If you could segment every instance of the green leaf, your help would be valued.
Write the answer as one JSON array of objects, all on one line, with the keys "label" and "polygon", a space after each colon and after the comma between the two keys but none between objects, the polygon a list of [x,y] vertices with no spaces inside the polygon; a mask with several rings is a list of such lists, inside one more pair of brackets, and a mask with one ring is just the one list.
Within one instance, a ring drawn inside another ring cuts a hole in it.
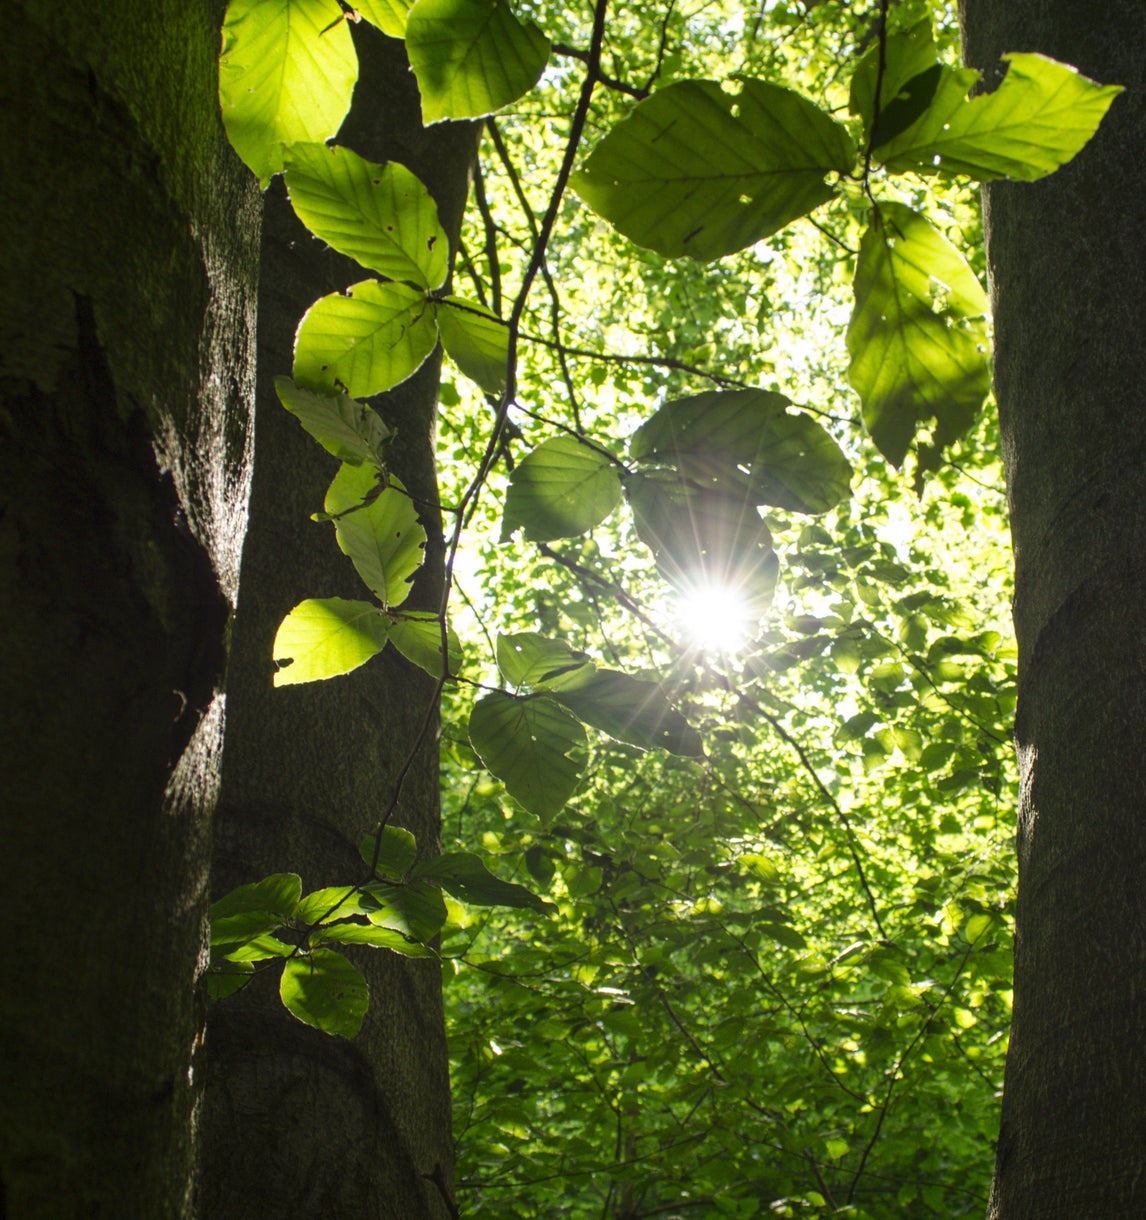
[{"label": "green leaf", "polygon": [[445,352],[461,371],[488,393],[497,394],[505,389],[509,350],[509,331],[507,325],[488,310],[477,304],[452,295],[437,303],[437,321]]},{"label": "green leaf", "polygon": [[477,118],[494,112],[523,96],[537,82],[549,58],[550,42],[533,23],[522,25],[504,0],[418,0],[409,12],[406,30],[406,49],[421,92],[423,124],[429,125],[444,119]]},{"label": "green leaf", "polygon": [[781,879],[781,872],[775,861],[771,857],[758,853],[745,853],[738,857],[738,863],[749,870],[757,879],[769,885],[778,883]]},{"label": "green leaf", "polygon": [[621,483],[617,469],[609,457],[569,436],[561,436],[545,442],[530,453],[515,467],[510,477],[503,522],[502,539],[507,540],[517,528],[524,527],[525,536],[532,541],[546,541],[583,534],[598,524],[613,511],[621,497]]},{"label": "green leaf", "polygon": [[672,475],[635,475],[628,480],[627,489],[638,537],[652,550],[659,572],[676,588],[687,594],[699,591],[724,590],[743,598],[762,613],[771,602],[778,574],[778,563],[773,548],[771,534],[749,498],[738,498],[701,490]]},{"label": "green leaf", "polygon": [[[442,636],[440,618],[432,612],[407,611],[397,616],[391,616],[389,641],[401,654],[435,678],[442,677]],[[460,670],[463,659],[461,643],[456,633],[447,624],[448,676],[456,676]]]},{"label": "green leaf", "polygon": [[736,93],[713,81],[683,81],[661,89],[643,101],[597,145],[582,169],[570,182],[585,202],[633,241],[671,257],[687,255],[705,262],[751,245],[827,201],[835,191],[823,181],[828,172],[846,173],[854,167],[855,147],[845,128],[803,97],[785,88],[755,80],[742,80]]},{"label": "green leaf", "polygon": [[506,683],[515,687],[526,686],[547,689],[559,689],[562,685],[575,684],[593,673],[595,669],[587,654],[574,650],[562,640],[553,640],[534,632],[500,634],[497,643],[497,663]]},{"label": "green leaf", "polygon": [[283,873],[269,876],[258,882],[238,887],[213,904],[210,909],[210,937],[212,945],[233,944],[251,939],[265,932],[271,932],[291,918],[300,899],[302,887],[299,876],[292,873]]},{"label": "green leaf", "polygon": [[[908,29],[888,37],[882,51],[884,63],[880,89],[880,111],[879,134],[885,141],[914,120],[912,110],[921,104],[925,107],[928,90],[932,96],[939,66],[930,17],[926,17]],[[852,78],[849,96],[849,110],[863,120],[865,143],[869,135],[874,112],[876,82],[880,77],[881,49],[877,40],[859,62]]]},{"label": "green leaf", "polygon": [[[366,886],[366,892],[379,903],[379,908],[368,913],[367,917],[372,925],[393,930],[420,941],[428,941],[438,934],[447,917],[446,907],[439,889],[419,884],[394,885],[376,881]],[[419,875],[419,869],[414,869],[414,876]]]},{"label": "green leaf", "polygon": [[824,513],[849,495],[851,467],[836,443],[822,427],[807,415],[789,413],[790,400],[778,393],[751,389],[700,394],[665,404],[630,438],[630,453],[634,459],[673,465],[688,480],[737,497],[749,491],[755,504],[766,504],[806,513]]},{"label": "green leaf", "polygon": [[755,929],[779,944],[797,951],[807,948],[807,941],[797,930],[786,924],[771,922],[763,922],[754,925]]},{"label": "green leaf", "polygon": [[249,962],[233,963],[222,959],[212,963],[206,974],[208,996],[211,1001],[219,1000],[237,992],[249,983],[254,973],[254,964]]},{"label": "green leaf", "polygon": [[469,852],[449,852],[424,862],[414,870],[414,874],[428,881],[435,881],[451,894],[469,904],[481,906],[498,906],[545,911],[549,905],[524,886],[504,881],[491,873],[481,858]]},{"label": "green leaf", "polygon": [[645,749],[661,748],[683,756],[699,756],[704,752],[699,734],[669,703],[659,685],[613,670],[599,670],[575,687],[555,690],[555,697],[581,720],[620,740]]},{"label": "green leaf", "polygon": [[267,932],[252,938],[224,953],[224,960],[237,963],[262,961],[288,957],[295,952],[295,946],[282,941]]},{"label": "green leaf", "polygon": [[343,394],[317,393],[300,389],[286,376],[275,377],[276,393],[282,405],[296,417],[304,429],[338,459],[353,464],[367,462],[377,467],[384,466],[383,450],[393,433],[371,408]]},{"label": "green leaf", "polygon": [[298,386],[319,391],[340,388],[354,397],[369,397],[398,385],[414,373],[435,348],[438,336],[433,307],[422,291],[405,285],[367,280],[351,286],[345,294],[334,293],[320,299],[304,314],[295,341],[293,377]]},{"label": "green leaf", "polygon": [[365,978],[345,957],[334,951],[318,948],[306,955],[293,958],[285,963],[280,984],[280,996],[285,1007],[299,1020],[325,1032],[352,1039],[359,1031],[369,1006],[369,989]]},{"label": "green leaf", "polygon": [[875,153],[892,172],[912,170],[924,173],[965,174],[982,182],[1004,177],[1030,182],[1048,175],[1071,160],[1093,136],[1112,101],[1123,89],[1119,86],[1102,86],[1078,73],[1076,69],[1040,55],[1015,53],[1004,56],[1010,67],[998,90],[967,100],[967,94],[979,77],[977,71],[943,67],[934,96],[919,118],[893,138],[885,138]]},{"label": "green leaf", "polygon": [[354,7],[364,19],[392,38],[400,39],[405,36],[408,14],[412,0],[355,0]]},{"label": "green leaf", "polygon": [[937,421],[933,437],[938,445],[947,445],[970,429],[990,388],[986,323],[981,320],[988,308],[986,296],[965,260],[924,218],[903,205],[880,202],[862,239],[854,283],[856,304],[847,332],[850,382],[861,398],[865,425],[879,449],[896,467],[902,464],[919,424],[932,417]]},{"label": "green leaf", "polygon": [[315,519],[334,519],[341,515],[367,506],[389,483],[389,475],[378,469],[362,464],[343,463],[329,486],[324,498],[324,514],[315,515]]},{"label": "green leaf", "polygon": [[[328,513],[339,514],[334,521],[338,546],[350,558],[363,581],[388,608],[402,605],[411,591],[410,580],[423,561],[426,531],[419,521],[416,507],[400,481],[391,475],[385,487],[363,504],[361,498],[350,503],[362,503],[362,507],[345,507],[345,499],[360,488],[367,494],[375,473],[366,467],[343,466],[328,492],[326,507]],[[386,630],[390,630],[389,620],[382,620]]]},{"label": "green leaf", "polygon": [[345,885],[327,887],[314,891],[304,897],[299,904],[294,914],[295,919],[308,924],[325,923],[355,915],[365,914],[367,908],[363,906],[360,892],[357,888]]},{"label": "green leaf", "polygon": [[[417,850],[415,838],[411,832],[402,827],[386,826],[381,831],[382,842],[378,855],[376,870],[379,874],[395,878],[402,878],[414,864]],[[359,854],[367,865],[371,865],[374,858],[376,839],[374,833],[363,837],[359,845]]]},{"label": "green leaf", "polygon": [[298,604],[281,623],[275,638],[272,656],[280,667],[274,674],[273,685],[281,686],[324,679],[350,672],[381,651],[387,640],[389,625],[376,604],[335,598],[331,599],[308,599]]},{"label": "green leaf", "polygon": [[347,923],[322,928],[311,937],[312,943],[327,943],[358,944],[378,948],[385,948],[404,956],[416,958],[437,958],[437,954],[432,948],[391,928],[379,927],[369,924]]},{"label": "green leaf", "polygon": [[320,143],[336,134],[348,110],[359,67],[347,23],[341,20],[337,0],[233,0],[226,12],[219,68],[219,92],[224,124],[234,149],[265,186],[283,166],[283,144],[298,141]]},{"label": "green leaf", "polygon": [[391,280],[406,281],[424,289],[438,288],[448,274],[449,241],[439,221],[436,204],[421,181],[400,163],[374,164],[344,147],[297,143],[285,149],[285,181],[294,210],[310,231],[331,247]]},{"label": "green leaf", "polygon": [[986,932],[996,921],[994,916],[990,914],[977,914],[969,917],[964,924],[961,930],[963,936],[968,942],[973,944],[982,938]]},{"label": "green leaf", "polygon": [[474,706],[470,720],[470,742],[485,766],[504,783],[508,792],[528,810],[546,821],[557,814],[575,791],[583,768],[581,757],[587,741],[582,724],[547,697],[517,697],[499,691],[486,695]]}]

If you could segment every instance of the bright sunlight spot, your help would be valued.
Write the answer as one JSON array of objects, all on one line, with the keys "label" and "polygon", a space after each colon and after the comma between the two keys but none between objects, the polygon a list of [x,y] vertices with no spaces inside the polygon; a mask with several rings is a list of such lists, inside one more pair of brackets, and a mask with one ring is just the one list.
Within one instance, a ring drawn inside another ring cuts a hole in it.
[{"label": "bright sunlight spot", "polygon": [[711,585],[697,588],[680,595],[677,613],[679,623],[691,643],[700,650],[710,653],[732,654],[744,646],[753,632],[759,617],[746,598],[735,590],[725,586]]}]

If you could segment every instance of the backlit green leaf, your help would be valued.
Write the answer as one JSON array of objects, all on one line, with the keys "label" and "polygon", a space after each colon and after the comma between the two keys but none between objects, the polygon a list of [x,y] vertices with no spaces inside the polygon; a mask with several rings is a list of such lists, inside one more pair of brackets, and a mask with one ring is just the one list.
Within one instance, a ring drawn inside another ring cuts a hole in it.
[{"label": "backlit green leaf", "polygon": [[405,44],[421,93],[423,122],[427,125],[444,119],[473,118],[493,113],[524,95],[537,82],[549,58],[550,42],[534,24],[524,25],[516,19],[506,0],[417,0],[408,15]]},{"label": "backlit green leaf", "polygon": [[[426,534],[412,500],[398,479],[391,476],[387,485],[362,507],[343,512],[334,522],[339,548],[350,558],[363,581],[387,607],[400,606],[410,594],[410,580],[422,563]],[[358,468],[345,467],[349,478],[358,478]],[[331,512],[331,496],[327,495],[327,511]],[[383,623],[389,631],[389,621]]]},{"label": "backlit green leaf", "polygon": [[685,81],[667,86],[643,101],[599,143],[571,184],[586,203],[633,241],[671,257],[687,255],[705,262],[751,245],[828,200],[835,192],[823,181],[829,172],[847,173],[854,165],[855,149],[847,130],[809,101],[786,88],[756,80],[744,80],[727,89],[712,81]]},{"label": "backlit green leaf", "polygon": [[328,488],[324,498],[324,512],[322,519],[336,518],[340,515],[367,506],[388,484],[391,478],[375,467],[362,464],[343,463]]},{"label": "backlit green leaf", "polygon": [[990,381],[987,359],[986,296],[965,260],[925,219],[901,204],[880,203],[862,240],[855,278],[855,309],[846,335],[850,355],[849,380],[861,398],[865,425],[881,452],[895,465],[901,465],[920,423],[935,418],[934,439],[940,445],[949,444],[970,428],[988,392]]},{"label": "backlit green leaf", "polygon": [[435,348],[438,335],[433,308],[423,292],[403,284],[367,280],[351,286],[345,293],[334,293],[320,299],[304,315],[295,340],[293,379],[301,387],[319,391],[340,388],[354,397],[366,397],[388,390],[413,374]]},{"label": "backlit green leaf", "polygon": [[943,67],[933,99],[916,122],[876,148],[876,155],[890,170],[965,174],[982,182],[1004,177],[1028,181],[1044,177],[1072,159],[1092,137],[1121,86],[1101,86],[1078,73],[1076,69],[1040,55],[1015,53],[1004,56],[1010,66],[998,90],[968,99],[967,94],[980,75],[973,70]]},{"label": "backlit green leaf", "polygon": [[325,923],[365,913],[366,908],[362,904],[361,892],[354,887],[345,885],[324,888],[311,892],[302,899],[295,912],[295,918],[304,923]]},{"label": "backlit green leaf", "polygon": [[763,612],[771,602],[778,574],[778,563],[773,548],[771,534],[749,496],[732,497],[715,492],[701,491],[674,475],[635,475],[628,480],[627,489],[638,537],[652,550],[657,567],[666,580],[685,593],[719,589],[738,595]]},{"label": "backlit green leaf", "polygon": [[292,917],[301,896],[302,883],[298,875],[292,873],[273,874],[258,882],[238,887],[213,904],[210,909],[211,945],[234,944],[274,930]]},{"label": "backlit green leaf", "polygon": [[807,948],[807,942],[800,932],[786,924],[771,922],[762,922],[754,925],[756,929],[777,943],[797,951]]},{"label": "backlit green leaf", "polygon": [[236,963],[265,961],[288,957],[295,952],[295,946],[285,942],[267,932],[254,937],[224,954],[225,960]]},{"label": "backlit green leaf", "polygon": [[280,668],[274,673],[274,686],[281,686],[324,679],[350,672],[381,651],[386,642],[389,624],[377,605],[366,602],[334,598],[330,599],[308,599],[298,604],[281,623],[275,638],[272,655]]},{"label": "backlit green leaf", "polygon": [[647,749],[660,748],[679,755],[698,756],[704,752],[699,734],[669,703],[659,685],[613,670],[599,670],[576,686],[555,691],[555,697],[581,720],[619,740]]},{"label": "backlit green leaf", "polygon": [[234,149],[265,186],[283,166],[283,144],[298,141],[320,143],[336,134],[348,110],[359,67],[347,23],[341,19],[337,0],[232,0],[225,18],[219,70],[219,90],[224,124]]},{"label": "backlit green leaf", "polygon": [[[408,611],[398,616],[391,616],[389,642],[409,660],[437,679],[442,676],[442,635],[440,618],[432,612],[418,612]],[[448,674],[455,677],[461,667],[463,655],[460,641],[453,629],[447,626]]]},{"label": "backlit green leaf", "polygon": [[585,653],[574,650],[562,640],[550,639],[534,632],[499,635],[497,643],[497,656],[498,666],[507,684],[516,687],[526,686],[556,689],[565,684],[576,684],[592,674],[595,668]]},{"label": "backlit green leaf", "polygon": [[767,504],[807,513],[821,513],[838,504],[849,492],[851,467],[836,443],[820,425],[807,415],[789,413],[790,400],[778,393],[753,389],[700,394],[665,404],[630,439],[630,453],[634,458],[673,465],[686,479],[736,497],[749,492],[755,504]]},{"label": "backlit green leaf", "polygon": [[371,924],[347,923],[320,928],[311,938],[313,944],[327,943],[356,944],[388,949],[401,955],[416,958],[434,958],[438,956],[432,948],[396,930]]},{"label": "backlit green leaf", "polygon": [[[410,831],[402,827],[386,826],[381,830],[381,846],[378,850],[376,866],[376,872],[385,876],[400,878],[407,873],[415,861],[417,852],[415,837]],[[374,861],[377,839],[373,833],[363,837],[359,845],[359,854],[368,866]]]},{"label": "backlit green leaf", "polygon": [[527,538],[538,541],[577,536],[593,528],[612,512],[621,499],[621,483],[616,466],[605,454],[569,436],[561,436],[545,442],[530,453],[517,465],[511,474],[503,521],[502,538],[507,540],[517,528],[523,527]]},{"label": "backlit green leaf", "polygon": [[488,393],[496,394],[505,389],[509,347],[509,331],[507,325],[488,310],[470,301],[451,296],[437,303],[437,321],[445,352],[461,371]]},{"label": "backlit green leaf", "polygon": [[[852,77],[849,99],[849,110],[863,119],[865,138],[869,135],[874,111],[876,80],[880,79],[880,135],[885,141],[915,120],[910,114],[915,107],[927,105],[927,89],[934,95],[936,70],[939,66],[930,17],[918,22],[908,30],[889,36],[882,49],[876,39],[860,61]],[[883,58],[882,78],[880,74],[881,53]],[[929,72],[933,81],[927,79]]]},{"label": "backlit green leaf", "polygon": [[547,904],[524,886],[504,881],[491,873],[481,858],[469,852],[449,852],[424,862],[414,870],[415,875],[437,883],[454,896],[469,904],[483,906],[499,906],[540,911],[547,910]]},{"label": "backlit green leaf", "polygon": [[285,150],[285,179],[293,209],[310,231],[333,248],[394,281],[408,281],[426,290],[439,287],[447,276],[449,256],[448,239],[439,221],[436,205],[422,182],[400,163],[377,164],[366,161],[346,147],[294,143]]},{"label": "backlit green leaf", "polygon": [[408,12],[413,0],[356,0],[353,6],[363,18],[393,38],[403,38],[406,30]]},{"label": "backlit green leaf", "polygon": [[485,695],[473,708],[470,721],[470,742],[486,767],[505,784],[506,790],[528,810],[545,820],[557,815],[576,789],[582,770],[586,736],[582,724],[548,697],[516,697],[500,691]]},{"label": "backlit green leaf", "polygon": [[340,393],[317,393],[300,389],[286,376],[275,377],[276,393],[283,406],[295,416],[306,431],[341,461],[356,464],[367,462],[379,467],[384,465],[383,448],[393,433],[371,408]]},{"label": "backlit green leaf", "polygon": [[[367,886],[367,893],[379,903],[379,908],[368,913],[369,922],[375,926],[392,929],[417,940],[428,941],[437,935],[445,921],[447,912],[441,892],[435,887],[419,884],[394,885],[376,881]],[[416,868],[413,875],[420,875]]]},{"label": "backlit green leaf", "polygon": [[239,991],[249,983],[254,973],[254,964],[247,962],[234,963],[221,959],[212,963],[206,974],[208,996],[212,1001],[222,999]]},{"label": "backlit green leaf", "polygon": [[344,956],[331,950],[318,948],[306,955],[293,958],[285,962],[280,985],[280,996],[285,1007],[299,1020],[325,1032],[352,1038],[359,1032],[369,1004],[369,989],[365,978]]}]

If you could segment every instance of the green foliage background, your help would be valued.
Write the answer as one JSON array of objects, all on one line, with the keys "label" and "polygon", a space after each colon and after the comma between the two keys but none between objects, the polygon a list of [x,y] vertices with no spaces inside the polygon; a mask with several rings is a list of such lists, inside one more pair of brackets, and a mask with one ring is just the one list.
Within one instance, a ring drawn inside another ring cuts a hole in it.
[{"label": "green foliage background", "polygon": [[[670,676],[705,732],[705,763],[641,753],[594,735],[590,774],[562,815],[543,828],[481,770],[464,736],[447,731],[443,752],[444,833],[494,856],[496,868],[555,901],[547,916],[481,911],[444,941],[463,1214],[499,1216],[806,1215],[978,1215],[986,1205],[1009,1016],[1013,663],[1002,473],[989,414],[919,498],[864,441],[841,331],[851,305],[851,259],[808,224],[789,227],[759,247],[702,268],[627,244],[569,197],[551,267],[555,290],[524,315],[522,330],[562,346],[611,357],[559,356],[544,342],[521,346],[523,399],[534,415],[516,415],[528,450],[562,425],[617,438],[631,434],[666,399],[736,382],[773,388],[820,412],[856,467],[855,499],[811,525],[793,514],[769,513],[785,575],[753,652],[723,665],[658,637],[616,603],[616,583],[662,631],[681,639],[672,601],[627,522],[553,549],[600,580],[550,561],[541,575],[535,548],[519,538],[500,543],[498,471],[458,572],[473,611],[458,617],[480,649],[483,631],[539,630],[631,672]],[[669,17],[665,62],[683,77],[751,70],[839,105],[862,23],[836,8],[774,7],[755,30],[751,12],[732,4]],[[500,145],[484,141],[480,185],[492,219],[526,252],[531,232],[516,202],[526,183],[545,183],[536,136],[570,108],[568,74],[559,71],[496,123]],[[607,40],[617,78],[642,86],[654,72],[658,47],[640,8],[612,15]],[[976,195],[915,182],[905,199],[941,218],[982,271]],[[481,440],[482,407],[457,381],[458,406],[441,417],[442,478],[447,489]],[[480,210],[463,240],[481,283],[492,281]],[[845,204],[822,222],[855,250],[860,226]],[[605,132],[627,100],[607,92],[590,123]],[[522,262],[497,255],[503,297],[511,299]],[[858,852],[884,931],[877,927],[851,853]],[[446,724],[465,724],[466,687],[459,687]],[[585,27],[571,23],[554,41],[584,44]]]}]

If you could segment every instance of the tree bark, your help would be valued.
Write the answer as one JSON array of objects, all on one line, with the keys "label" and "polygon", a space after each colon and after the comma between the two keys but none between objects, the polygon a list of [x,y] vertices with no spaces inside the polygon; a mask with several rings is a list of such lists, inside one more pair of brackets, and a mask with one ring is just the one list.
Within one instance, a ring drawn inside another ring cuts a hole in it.
[{"label": "tree bark", "polygon": [[965,56],[994,82],[1001,53],[1034,50],[1072,64],[1096,80],[1125,85],[1093,142],[1066,168],[1038,184],[992,184],[985,190],[985,223],[997,345],[995,379],[1011,509],[1016,571],[1014,615],[1020,653],[1016,738],[1020,772],[1014,1011],[990,1215],[997,1218],[1142,1217],[1146,1211],[1146,788],[1141,760],[1146,722],[1146,297],[1141,270],[1146,249],[1146,21],[1138,0],[1117,0],[1096,9],[1059,0],[964,0]]},{"label": "tree bark", "polygon": [[[267,195],[259,318],[259,402],[251,527],[243,554],[242,589],[235,625],[224,773],[213,880],[216,895],[274,872],[298,872],[307,891],[361,877],[357,843],[387,809],[399,771],[413,752],[395,821],[414,832],[421,856],[436,854],[439,842],[436,685],[391,650],[349,675],[324,682],[273,689],[272,643],[282,617],[304,597],[367,596],[349,561],[338,551],[330,525],[310,523],[338,466],[278,403],[272,380],[291,369],[293,336],[303,312],[319,297],[370,275],[305,233],[276,182]],[[350,1043],[298,1023],[280,1004],[276,969],[212,1008],[208,1026],[208,1077],[203,1146],[202,1215],[212,1217],[447,1217],[453,1165],[448,1069],[438,964],[368,949],[353,955],[372,988],[369,1013],[361,1033]],[[362,68],[352,113],[338,140],[373,161],[400,161],[427,183],[453,241],[459,229],[479,128],[471,124],[421,125],[418,95],[402,45],[361,24],[354,31]],[[378,411],[399,434],[389,451],[391,467],[421,504],[430,540],[409,606],[437,609],[442,577],[442,544],[432,447],[441,354],[435,354],[411,380],[379,399]]]},{"label": "tree bark", "polygon": [[0,614],[5,663],[0,668],[0,887],[6,906],[7,971],[0,1006],[0,1214],[10,1218],[178,1217],[189,1207],[197,1091],[193,1070],[204,1014],[196,983],[203,966],[210,815],[219,771],[226,623],[235,594],[249,480],[248,417],[253,398],[253,303],[257,271],[258,199],[218,122],[215,62],[222,5],[133,0],[69,6],[26,0],[9,13],[0,49],[0,205],[6,231],[0,253]]}]

